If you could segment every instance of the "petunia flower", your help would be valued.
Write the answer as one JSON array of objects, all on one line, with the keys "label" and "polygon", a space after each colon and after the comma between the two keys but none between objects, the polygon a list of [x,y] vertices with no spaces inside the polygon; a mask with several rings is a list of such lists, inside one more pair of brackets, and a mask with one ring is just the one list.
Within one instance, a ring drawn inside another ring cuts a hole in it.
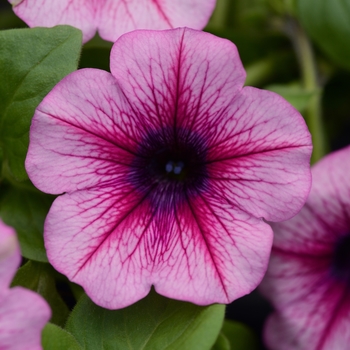
[{"label": "petunia flower", "polygon": [[130,0],[122,0],[8,0],[13,6],[15,14],[31,27],[38,26],[51,27],[60,24],[66,24],[74,26],[83,31],[83,41],[86,42],[94,36],[97,30],[103,39],[114,42],[121,35],[127,32],[137,29],[153,29],[157,30],[188,26],[195,29],[203,29],[208,22],[216,4],[216,0]]},{"label": "petunia flower", "polygon": [[50,262],[71,280],[82,285],[87,293],[98,304],[111,309],[124,307],[146,296],[153,284],[158,293],[171,298],[190,301],[199,304],[228,303],[254,289],[266,271],[272,242],[272,230],[264,220],[277,221],[292,217],[302,206],[309,192],[310,178],[309,160],[312,146],[308,130],[300,114],[278,94],[243,86],[245,74],[234,43],[203,32],[182,28],[165,31],[136,31],[123,35],[112,47],[110,65],[112,74],[96,69],[79,70],[66,77],[49,93],[38,107],[32,122],[26,168],[33,183],[44,192],[61,195],[54,202],[46,219],[44,231],[45,244]]},{"label": "petunia flower", "polygon": [[29,290],[19,287],[9,288],[10,283],[13,278],[21,260],[18,243],[13,229],[7,226],[0,220],[0,349],[13,350],[20,350],[24,349],[33,350],[37,350],[42,349],[41,345],[41,332],[44,326],[49,320],[51,313],[49,306],[39,295]]},{"label": "petunia flower", "polygon": [[273,303],[277,310],[267,322],[265,331],[267,345],[273,350],[348,350],[350,342],[350,176],[350,146],[324,158],[312,168],[313,183],[309,198],[300,213],[291,220],[274,225],[275,237],[269,269],[261,287],[263,292]]}]

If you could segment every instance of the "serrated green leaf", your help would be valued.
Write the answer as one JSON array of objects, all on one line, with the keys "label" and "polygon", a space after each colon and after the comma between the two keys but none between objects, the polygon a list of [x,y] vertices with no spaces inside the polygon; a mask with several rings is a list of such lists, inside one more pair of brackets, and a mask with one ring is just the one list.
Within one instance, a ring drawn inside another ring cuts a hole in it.
[{"label": "serrated green leaf", "polygon": [[42,262],[48,262],[43,238],[43,229],[44,221],[54,198],[53,196],[42,193],[35,189],[28,181],[18,184],[19,187],[9,184],[2,184],[0,196],[0,214],[5,223],[15,228],[20,244],[22,254],[25,258]]},{"label": "serrated green leaf", "polygon": [[0,32],[0,146],[3,150],[4,158],[8,163],[11,172],[15,179],[20,181],[27,178],[24,166],[24,162],[29,142],[29,129],[32,117],[36,108],[46,94],[66,75],[77,69],[82,42],[82,31],[69,26],[58,26],[53,28],[12,29]]},{"label": "serrated green leaf", "polygon": [[83,296],[79,301],[68,320],[66,328],[78,341],[83,349],[92,350],[122,350],[126,349],[135,350],[209,350],[213,346],[220,331],[224,316],[225,306],[217,304],[205,307],[195,305],[190,303],[173,300],[161,296],[152,291],[147,297],[126,308],[112,311],[101,308],[94,304],[87,296]]},{"label": "serrated green leaf", "polygon": [[350,0],[298,0],[298,15],[304,27],[310,36],[327,55],[335,62],[345,68],[350,69]]},{"label": "serrated green leaf", "polygon": [[50,321],[58,325],[63,326],[66,322],[69,312],[68,308],[58,293],[56,288],[53,268],[48,264],[29,261],[18,270],[12,282],[12,286],[21,286],[34,291],[44,297],[50,306],[52,311],[52,316]]},{"label": "serrated green leaf", "polygon": [[258,341],[256,336],[248,327],[241,323],[234,321],[229,320],[225,320],[222,328],[222,332],[229,342],[231,350],[255,350],[259,349]]},{"label": "serrated green leaf", "polygon": [[300,112],[304,111],[307,106],[311,100],[311,99],[318,91],[311,92],[307,91],[300,86],[295,84],[289,85],[283,85],[275,84],[271,85],[265,87],[265,89],[275,92],[282,96]]},{"label": "serrated green leaf", "polygon": [[42,335],[42,345],[44,350],[80,350],[82,349],[78,343],[72,335],[63,329],[53,324],[48,323],[43,330]]}]

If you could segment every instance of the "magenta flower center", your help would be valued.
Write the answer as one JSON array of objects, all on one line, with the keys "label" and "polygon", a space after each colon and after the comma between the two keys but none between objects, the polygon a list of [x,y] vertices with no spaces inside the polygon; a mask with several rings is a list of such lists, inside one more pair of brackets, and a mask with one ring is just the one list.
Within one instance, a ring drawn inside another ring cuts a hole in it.
[{"label": "magenta flower center", "polygon": [[203,140],[197,135],[183,129],[167,128],[155,132],[153,131],[147,134],[140,144],[139,148],[131,165],[130,180],[136,189],[141,192],[154,204],[168,207],[175,205],[189,197],[199,194],[205,187],[208,177],[205,164],[207,151]]},{"label": "magenta flower center", "polygon": [[349,284],[350,284],[350,234],[347,234],[339,239],[336,245],[332,263],[332,270],[333,274],[337,279]]}]

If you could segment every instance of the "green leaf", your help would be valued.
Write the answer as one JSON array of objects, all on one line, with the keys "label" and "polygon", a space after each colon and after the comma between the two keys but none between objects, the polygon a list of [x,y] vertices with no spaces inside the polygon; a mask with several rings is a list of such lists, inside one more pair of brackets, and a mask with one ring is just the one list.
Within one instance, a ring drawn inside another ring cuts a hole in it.
[{"label": "green leaf", "polygon": [[303,25],[306,30],[311,37],[326,54],[336,63],[345,68],[350,69],[350,0],[298,0],[298,14]]},{"label": "green leaf", "polygon": [[48,323],[43,330],[42,337],[42,345],[44,350],[80,350],[82,349],[78,343],[72,335],[63,329],[53,324]]},{"label": "green leaf", "polygon": [[218,337],[216,341],[216,342],[212,348],[212,350],[231,350],[231,347],[229,341],[225,335],[221,332]]},{"label": "green leaf", "polygon": [[44,297],[50,305],[52,312],[51,322],[61,326],[63,326],[66,322],[69,312],[68,308],[58,293],[56,288],[54,276],[55,272],[50,265],[31,261],[29,261],[18,270],[12,282],[12,286],[21,286],[34,291]]},{"label": "green leaf", "polygon": [[54,198],[53,196],[44,194],[35,189],[29,182],[17,183],[18,187],[8,184],[2,184],[0,192],[0,215],[5,223],[15,228],[20,244],[22,254],[25,258],[43,262],[48,262],[43,238],[43,229],[44,221]]},{"label": "green leaf", "polygon": [[248,327],[241,323],[229,320],[225,320],[222,328],[222,332],[229,342],[231,350],[255,350],[259,349],[259,344],[256,336]]},{"label": "green leaf", "polygon": [[311,99],[318,91],[311,92],[307,91],[300,86],[296,84],[286,85],[273,84],[265,87],[265,89],[272,91],[277,93],[283,97],[299,111],[302,112],[306,108],[309,103]]},{"label": "green leaf", "polygon": [[110,58],[110,52],[113,44],[102,39],[96,34],[94,38],[84,45],[80,59],[79,68],[96,68],[108,71],[110,70],[109,66]]},{"label": "green leaf", "polygon": [[116,350],[132,349],[137,350],[204,350],[211,349],[220,331],[224,316],[225,306],[217,304],[205,307],[195,305],[190,303],[173,300],[161,296],[152,291],[147,297],[126,308],[113,311],[101,308],[94,304],[87,296],[83,296],[79,301],[68,320],[66,328],[78,341],[83,349]]},{"label": "green leaf", "polygon": [[8,163],[11,172],[15,179],[20,181],[27,178],[24,166],[24,162],[29,142],[29,129],[32,117],[36,108],[46,94],[66,75],[77,69],[78,61],[80,54],[82,39],[81,31],[69,26],[58,26],[53,28],[12,29],[0,32],[0,146],[3,150],[4,158]]}]

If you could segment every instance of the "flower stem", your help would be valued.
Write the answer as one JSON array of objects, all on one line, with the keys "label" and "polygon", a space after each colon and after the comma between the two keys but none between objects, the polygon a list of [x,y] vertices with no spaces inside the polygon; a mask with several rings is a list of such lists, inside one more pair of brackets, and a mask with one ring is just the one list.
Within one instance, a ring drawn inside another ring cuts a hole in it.
[{"label": "flower stem", "polygon": [[322,95],[322,89],[318,82],[317,71],[313,50],[310,42],[304,30],[296,21],[292,20],[292,38],[299,61],[301,70],[303,87],[308,92],[313,93],[308,105],[305,110],[304,117],[312,135],[313,145],[313,151],[311,161],[311,163],[315,163],[326,154],[326,148],[325,137],[322,119],[322,109],[321,105]]}]

